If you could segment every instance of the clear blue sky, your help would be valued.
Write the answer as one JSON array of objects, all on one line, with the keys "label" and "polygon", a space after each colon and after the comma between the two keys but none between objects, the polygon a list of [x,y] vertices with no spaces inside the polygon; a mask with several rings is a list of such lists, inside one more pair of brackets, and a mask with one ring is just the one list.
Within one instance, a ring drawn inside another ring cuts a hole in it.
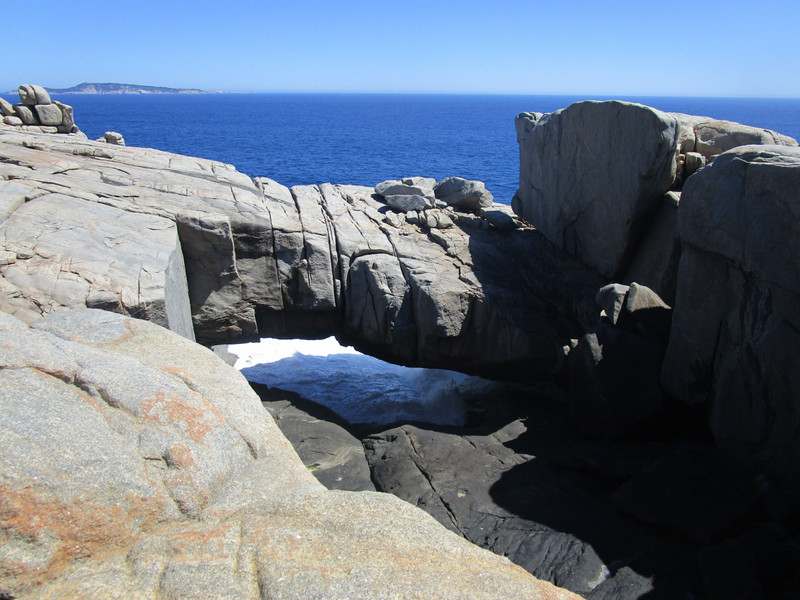
[{"label": "clear blue sky", "polygon": [[192,2],[181,0],[75,0],[71,2],[39,0],[29,4],[8,3],[0,48],[5,59],[0,74],[0,89],[5,92],[21,83],[37,83],[51,87],[67,87],[84,81],[111,82],[238,91],[405,92],[800,97],[800,0],[675,0],[654,2],[650,0],[451,0],[368,0],[311,0]]}]

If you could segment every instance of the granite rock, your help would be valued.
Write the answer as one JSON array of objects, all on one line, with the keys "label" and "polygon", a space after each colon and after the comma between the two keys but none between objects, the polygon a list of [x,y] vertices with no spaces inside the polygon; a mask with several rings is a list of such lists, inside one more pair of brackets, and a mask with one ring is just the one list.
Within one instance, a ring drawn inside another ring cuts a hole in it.
[{"label": "granite rock", "polygon": [[603,276],[610,279],[622,276],[645,225],[658,206],[660,199],[670,188],[675,178],[675,157],[680,125],[675,117],[641,105],[616,101],[604,102],[587,101],[577,103],[541,118],[525,133],[520,145],[520,185],[516,210],[520,216],[534,225],[550,240],[598,271]]},{"label": "granite rock", "polygon": [[387,494],[326,491],[301,462],[243,378],[211,352],[154,324],[107,312],[86,310],[55,313],[29,327],[8,315],[0,315],[0,360],[2,364],[0,426],[5,443],[0,448],[2,552],[0,556],[0,595],[16,598],[160,597],[281,598],[430,597],[575,599],[574,595],[537,580],[507,560],[476,547],[448,531],[419,510]]},{"label": "granite rock", "polygon": [[800,304],[799,239],[795,228],[800,214],[800,149],[782,146],[743,146],[726,152],[687,181],[678,215],[682,249],[670,338],[661,378],[666,389],[686,403],[708,407],[711,430],[719,446],[735,459],[775,478],[797,507],[800,503],[800,456],[797,452],[800,430],[796,400],[800,374],[792,359],[800,350]]},{"label": "granite rock", "polygon": [[437,184],[434,191],[437,198],[458,210],[471,211],[477,212],[493,205],[493,196],[485,187],[484,182],[467,180],[459,177],[448,177]]}]

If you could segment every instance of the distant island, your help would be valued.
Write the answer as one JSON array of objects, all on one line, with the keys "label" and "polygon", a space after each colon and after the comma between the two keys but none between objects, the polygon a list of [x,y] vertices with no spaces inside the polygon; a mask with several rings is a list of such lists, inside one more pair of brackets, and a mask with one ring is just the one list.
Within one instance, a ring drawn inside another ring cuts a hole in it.
[{"label": "distant island", "polygon": [[[206,91],[198,89],[175,88],[117,83],[99,83],[85,82],[66,89],[44,88],[51,94],[200,94],[221,93],[218,91]],[[15,90],[9,92],[9,94],[16,94]]]}]

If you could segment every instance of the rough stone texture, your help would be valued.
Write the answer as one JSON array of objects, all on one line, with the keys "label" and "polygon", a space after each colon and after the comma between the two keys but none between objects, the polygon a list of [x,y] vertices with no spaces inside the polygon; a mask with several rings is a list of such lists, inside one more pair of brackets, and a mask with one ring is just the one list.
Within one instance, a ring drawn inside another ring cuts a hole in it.
[{"label": "rough stone texture", "polygon": [[[564,348],[597,318],[592,296],[602,283],[591,271],[555,249],[533,228],[501,229],[475,214],[479,227],[456,226],[453,210],[429,209],[419,212],[418,224],[395,213],[375,197],[371,188],[328,184],[287,188],[267,179],[252,180],[224,164],[146,149],[114,146],[82,140],[75,136],[44,136],[10,129],[0,134],[0,190],[9,186],[8,220],[0,228],[0,250],[16,254],[14,265],[0,265],[1,306],[28,322],[51,311],[72,307],[95,306],[150,319],[189,334],[188,311],[198,340],[215,344],[259,337],[339,334],[360,348],[395,361],[516,377],[522,364],[526,373],[555,373],[564,367]],[[178,301],[182,287],[189,298],[190,312]]]},{"label": "rough stone texture", "polygon": [[458,210],[477,211],[492,206],[493,202],[493,196],[485,187],[484,182],[467,180],[459,177],[448,177],[437,184],[434,191],[437,198]]},{"label": "rough stone texture", "polygon": [[48,92],[43,87],[36,85],[21,85],[18,89],[21,104],[29,106],[38,105],[47,105],[51,103],[51,100]]},{"label": "rough stone texture", "polygon": [[5,443],[0,446],[0,595],[14,598],[177,597],[252,598],[575,598],[569,593],[537,580],[509,561],[478,548],[446,530],[424,513],[386,494],[327,491],[312,477],[243,379],[209,351],[155,325],[106,312],[82,310],[51,314],[30,328],[8,315],[0,315],[0,405],[0,427]]},{"label": "rough stone texture", "polygon": [[386,195],[384,198],[389,207],[398,212],[407,213],[410,211],[420,211],[428,208],[432,208],[432,201],[426,197],[416,194],[406,195]]},{"label": "rough stone texture", "polygon": [[23,125],[23,121],[19,117],[15,116],[3,116],[3,123],[7,125],[19,126]]},{"label": "rough stone texture", "polygon": [[680,113],[670,113],[679,120],[681,129],[680,134],[679,146],[682,153],[689,157],[689,153],[699,154],[706,162],[710,162],[718,155],[739,146],[750,145],[774,145],[797,146],[798,142],[792,138],[767,129],[753,127],[730,121],[712,119],[707,117],[688,115]]},{"label": "rough stone texture", "polygon": [[538,228],[551,241],[610,279],[622,276],[645,225],[659,206],[660,200],[670,188],[676,176],[675,158],[680,127],[675,117],[641,105],[617,101],[603,102],[586,101],[534,120],[527,117],[518,119],[517,132],[520,139],[520,186],[515,204],[515,212]]},{"label": "rough stone texture", "polygon": [[680,193],[671,191],[666,194],[645,230],[622,280],[626,282],[637,282],[650,288],[670,306],[674,301],[677,273],[681,249],[677,231],[677,215],[680,198]]},{"label": "rough stone texture", "polygon": [[39,123],[38,118],[32,106],[19,104],[14,106],[14,108],[18,117],[22,120],[23,124],[28,125],[38,125]]},{"label": "rough stone texture", "polygon": [[800,149],[778,146],[747,146],[728,151],[687,181],[679,213],[679,228],[683,247],[669,344],[662,372],[662,383],[673,395],[687,403],[708,406],[711,428],[718,445],[738,460],[774,477],[798,507],[800,500],[800,421],[797,405],[797,391],[800,387],[800,373],[795,362],[800,350],[800,238],[795,227],[800,217]]},{"label": "rough stone texture", "polygon": [[123,137],[121,133],[110,131],[104,132],[104,141],[109,144],[121,146],[125,146],[125,142]]},{"label": "rough stone texture", "polygon": [[52,104],[37,104],[34,108],[41,124],[48,126],[57,126],[62,124],[63,118],[62,111],[59,106]]},{"label": "rough stone texture", "polygon": [[0,111],[3,115],[8,116],[16,116],[15,110],[11,103],[4,99],[5,98],[0,97]]}]

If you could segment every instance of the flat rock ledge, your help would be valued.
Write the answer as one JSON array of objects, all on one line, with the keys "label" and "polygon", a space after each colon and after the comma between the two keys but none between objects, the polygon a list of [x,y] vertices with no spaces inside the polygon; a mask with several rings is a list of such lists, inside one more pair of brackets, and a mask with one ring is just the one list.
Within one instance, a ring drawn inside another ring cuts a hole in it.
[{"label": "flat rock ledge", "polygon": [[325,491],[299,459],[241,375],[206,349],[157,325],[102,310],[59,311],[28,326],[8,314],[0,314],[0,489],[0,596],[7,598],[422,598],[510,598],[567,599],[577,597],[536,579],[507,560],[468,543],[413,506],[384,493]]}]

